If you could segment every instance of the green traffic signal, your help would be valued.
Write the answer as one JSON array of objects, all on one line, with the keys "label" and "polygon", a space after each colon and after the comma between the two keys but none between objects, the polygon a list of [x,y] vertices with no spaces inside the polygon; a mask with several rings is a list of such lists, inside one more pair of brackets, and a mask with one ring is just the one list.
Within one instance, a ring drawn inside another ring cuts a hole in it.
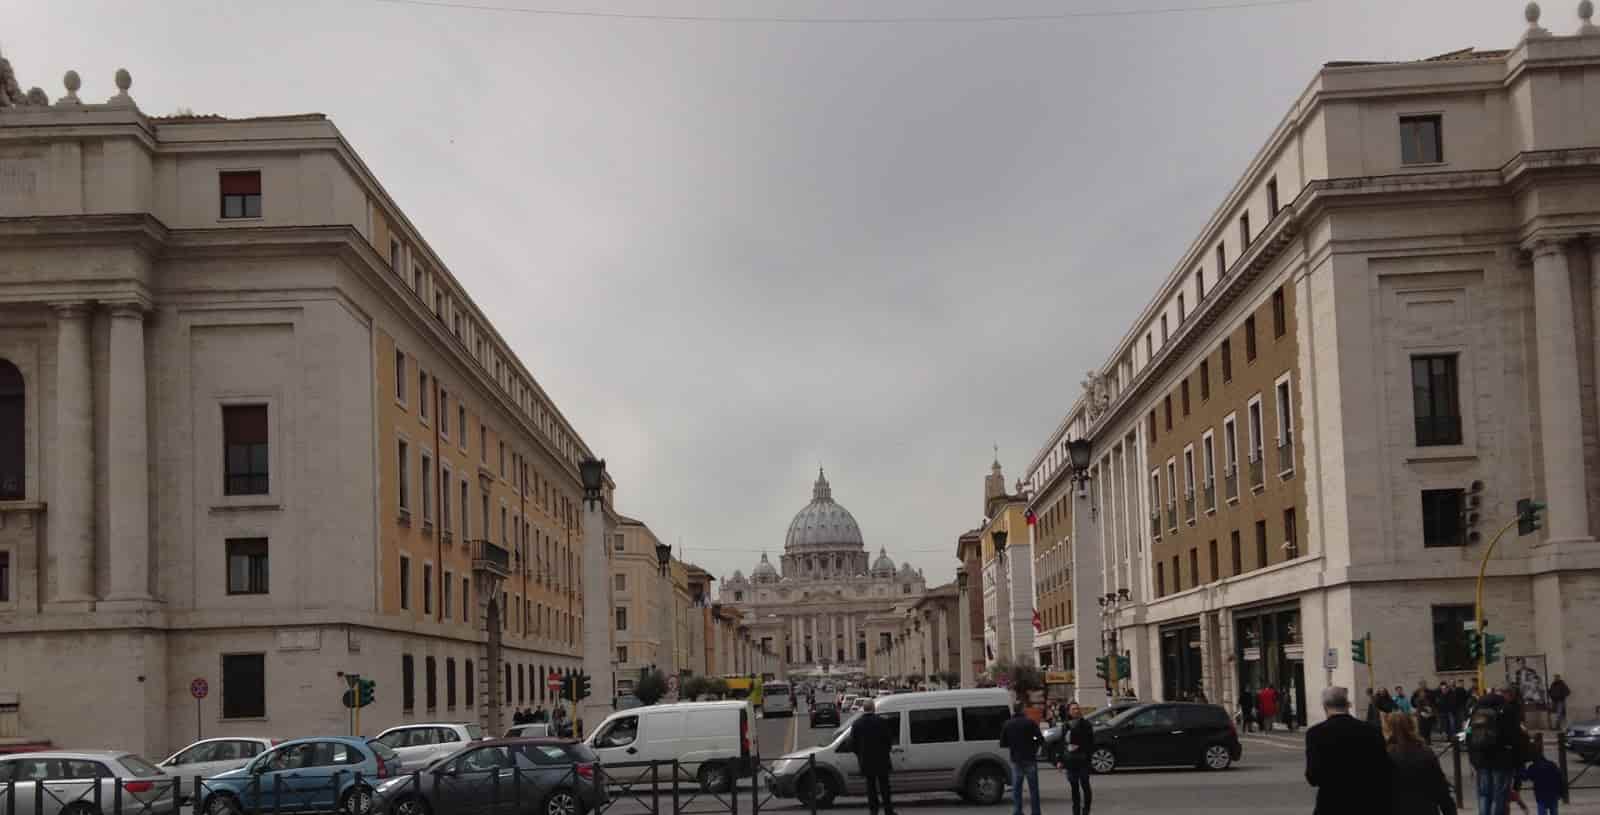
[{"label": "green traffic signal", "polygon": [[1116,657],[1117,663],[1118,679],[1127,679],[1131,678],[1131,661],[1129,657],[1125,655],[1120,655]]},{"label": "green traffic signal", "polygon": [[1096,657],[1096,677],[1103,679],[1109,679],[1109,659],[1105,656]]},{"label": "green traffic signal", "polygon": [[576,677],[577,681],[577,693],[576,700],[581,700],[587,698],[591,695],[591,679],[589,675],[585,674],[580,674]]},{"label": "green traffic signal", "polygon": [[376,684],[375,680],[366,679],[362,679],[358,681],[357,692],[357,696],[358,706],[363,707],[373,704],[375,700],[375,690]]},{"label": "green traffic signal", "polygon": [[1501,647],[1505,639],[1505,636],[1485,632],[1482,639],[1484,654],[1484,663],[1492,663],[1498,661],[1501,655]]},{"label": "green traffic signal", "polygon": [[1352,662],[1360,664],[1366,664],[1368,660],[1367,649],[1367,642],[1366,638],[1351,641]]},{"label": "green traffic signal", "polygon": [[1466,632],[1466,642],[1469,655],[1474,662],[1478,661],[1482,654],[1481,640],[1478,632],[1475,630]]},{"label": "green traffic signal", "polygon": [[1517,523],[1519,535],[1528,535],[1542,528],[1542,519],[1539,515],[1548,508],[1545,503],[1525,498],[1517,501]]},{"label": "green traffic signal", "polygon": [[567,700],[572,700],[573,682],[573,677],[570,675],[562,675],[559,698]]}]

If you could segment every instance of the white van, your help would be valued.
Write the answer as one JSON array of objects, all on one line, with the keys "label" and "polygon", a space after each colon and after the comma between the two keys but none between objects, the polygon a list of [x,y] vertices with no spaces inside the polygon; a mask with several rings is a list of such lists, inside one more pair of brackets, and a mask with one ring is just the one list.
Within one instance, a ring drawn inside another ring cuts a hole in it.
[{"label": "white van", "polygon": [[[999,747],[1000,732],[1011,714],[1012,699],[1008,690],[993,688],[902,693],[876,699],[876,713],[887,720],[895,736],[891,750],[892,774],[891,781],[893,792],[954,791],[973,804],[995,804],[1002,798],[1010,776],[1008,754]],[[768,785],[772,794],[826,807],[839,795],[865,795],[865,785],[853,749],[849,728],[844,726],[829,744],[784,755],[775,765]],[[815,758],[815,776],[810,772],[809,757]]]},{"label": "white van", "polygon": [[[626,781],[637,776],[650,777],[649,763],[678,761],[680,777],[694,778],[706,792],[723,792],[731,789],[736,777],[749,776],[759,753],[753,711],[747,700],[718,701],[652,705],[611,713],[585,740],[612,777]],[[672,778],[670,765],[658,771],[661,778]]]}]

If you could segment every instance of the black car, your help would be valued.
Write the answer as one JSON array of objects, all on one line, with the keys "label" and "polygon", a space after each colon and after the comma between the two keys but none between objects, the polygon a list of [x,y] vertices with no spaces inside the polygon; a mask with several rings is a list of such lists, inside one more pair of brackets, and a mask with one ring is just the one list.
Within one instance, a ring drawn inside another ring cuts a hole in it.
[{"label": "black car", "polygon": [[832,701],[818,701],[810,707],[809,718],[809,724],[812,729],[825,725],[838,726],[840,722],[840,714],[838,706]]},{"label": "black car", "polygon": [[1134,766],[1192,766],[1204,769],[1222,770],[1241,758],[1242,748],[1235,726],[1225,709],[1217,705],[1194,703],[1149,703],[1134,707],[1094,730],[1095,746],[1089,757],[1090,768],[1097,773],[1108,773],[1119,767]]},{"label": "black car", "polygon": [[553,738],[511,738],[473,742],[413,773],[402,773],[377,785],[372,815],[474,815],[492,810],[531,815],[579,815],[602,808],[609,798],[605,783],[597,783],[598,757],[585,743]]},{"label": "black car", "polygon": [[[1043,729],[1043,741],[1039,749],[1039,759],[1051,765],[1065,760],[1065,745],[1063,723],[1058,721]],[[1095,729],[1103,728],[1110,721],[1126,711],[1138,706],[1139,702],[1116,702],[1095,710],[1085,717]]]}]

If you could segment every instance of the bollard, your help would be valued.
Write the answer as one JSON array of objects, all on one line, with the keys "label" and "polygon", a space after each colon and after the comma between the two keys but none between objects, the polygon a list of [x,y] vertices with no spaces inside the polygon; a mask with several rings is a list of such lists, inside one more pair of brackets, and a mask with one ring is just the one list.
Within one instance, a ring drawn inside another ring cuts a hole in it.
[{"label": "bollard", "polygon": [[1464,796],[1462,770],[1459,742],[1452,735],[1451,747],[1454,775],[1454,782],[1457,807],[1459,808],[1464,805]]},{"label": "bollard", "polygon": [[652,815],[659,815],[659,770],[660,762],[657,760],[652,760],[650,765],[651,777],[651,789],[652,793],[651,808]]},{"label": "bollard", "polygon": [[1562,801],[1570,804],[1570,778],[1568,774],[1567,745],[1566,730],[1557,732],[1557,746],[1559,770],[1563,781]]},{"label": "bollard", "polygon": [[672,783],[672,787],[673,815],[679,815],[680,810],[679,791],[679,785],[681,778],[681,767],[678,759],[674,758],[672,762],[672,774],[673,778]]},{"label": "bollard", "polygon": [[816,815],[818,806],[817,801],[817,783],[815,754],[807,756],[807,773],[803,776],[810,787],[809,793],[808,791],[810,815]]}]

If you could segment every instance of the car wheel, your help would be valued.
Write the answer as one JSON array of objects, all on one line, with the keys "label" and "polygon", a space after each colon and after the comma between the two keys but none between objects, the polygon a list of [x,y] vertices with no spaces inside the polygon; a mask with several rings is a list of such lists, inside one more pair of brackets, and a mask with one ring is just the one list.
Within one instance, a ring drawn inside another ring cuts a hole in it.
[{"label": "car wheel", "polygon": [[238,815],[241,811],[239,804],[231,795],[223,794],[213,794],[205,799],[202,810],[206,815]]},{"label": "car wheel", "polygon": [[966,787],[967,797],[970,802],[979,805],[992,805],[998,803],[1004,795],[1005,781],[1004,776],[999,769],[991,765],[984,765],[973,770],[968,777]]},{"label": "car wheel", "polygon": [[540,810],[540,815],[580,815],[582,810],[577,795],[569,788],[557,788],[547,796]]},{"label": "car wheel", "polygon": [[373,797],[371,788],[362,785],[352,787],[341,796],[338,808],[341,815],[370,815],[373,808]]},{"label": "car wheel", "polygon": [[1092,771],[1098,774],[1109,774],[1116,768],[1117,760],[1115,753],[1109,748],[1101,746],[1094,749],[1089,756],[1089,764]]},{"label": "car wheel", "polygon": [[722,793],[727,791],[732,785],[731,773],[725,764],[717,763],[703,764],[698,773],[698,781],[703,791],[711,793]]},{"label": "car wheel", "polygon": [[430,809],[426,801],[415,795],[409,795],[396,802],[392,808],[393,815],[430,815]]},{"label": "car wheel", "polygon": [[838,794],[834,781],[827,774],[809,772],[802,775],[796,782],[796,789],[797,797],[802,804],[810,805],[814,804],[818,808],[826,808],[831,806]]},{"label": "car wheel", "polygon": [[1212,770],[1223,770],[1228,768],[1231,764],[1232,759],[1227,746],[1220,744],[1214,744],[1207,747],[1203,755],[1201,764],[1204,768]]}]

